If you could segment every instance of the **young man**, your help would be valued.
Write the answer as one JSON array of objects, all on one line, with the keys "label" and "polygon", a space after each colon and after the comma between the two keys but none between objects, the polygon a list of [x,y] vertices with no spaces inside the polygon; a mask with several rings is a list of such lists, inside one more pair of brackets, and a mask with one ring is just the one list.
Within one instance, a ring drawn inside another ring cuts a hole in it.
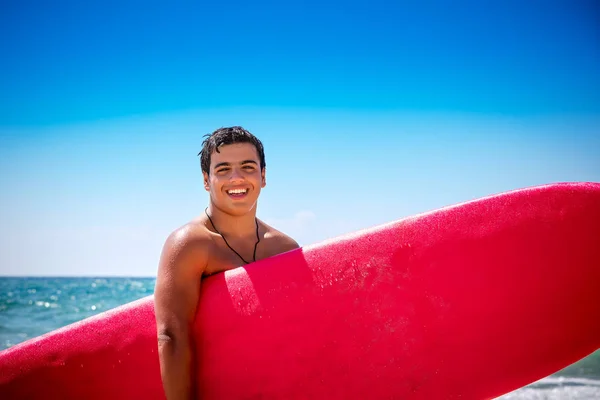
[{"label": "young man", "polygon": [[230,127],[216,130],[204,142],[200,157],[205,189],[209,194],[209,205],[198,218],[175,230],[166,240],[160,259],[154,294],[158,341],[158,350],[163,386],[168,400],[192,398],[193,379],[192,375],[191,328],[199,298],[201,278],[300,247],[295,240],[269,226],[256,218],[257,201],[262,188],[266,185],[264,152],[262,143],[253,135],[241,127]]}]

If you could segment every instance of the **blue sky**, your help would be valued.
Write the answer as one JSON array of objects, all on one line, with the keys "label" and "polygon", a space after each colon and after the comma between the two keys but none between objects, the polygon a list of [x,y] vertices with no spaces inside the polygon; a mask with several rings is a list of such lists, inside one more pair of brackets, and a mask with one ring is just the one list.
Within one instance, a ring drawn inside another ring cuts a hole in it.
[{"label": "blue sky", "polygon": [[560,181],[600,181],[600,31],[596,22],[600,10],[594,1],[470,2],[246,2],[217,4],[140,2],[89,4],[65,1],[58,3],[4,1],[0,15],[0,93],[0,275],[154,275],[162,243],[170,231],[201,212],[206,204],[197,154],[204,134],[224,125],[244,125],[265,142],[267,160],[267,185],[259,204],[259,216],[297,238],[302,245],[465,200],[522,187]]}]

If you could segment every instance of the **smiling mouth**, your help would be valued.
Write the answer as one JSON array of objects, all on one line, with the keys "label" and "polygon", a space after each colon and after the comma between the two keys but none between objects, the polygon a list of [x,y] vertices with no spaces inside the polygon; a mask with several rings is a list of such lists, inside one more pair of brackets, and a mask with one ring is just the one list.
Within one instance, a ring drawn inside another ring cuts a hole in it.
[{"label": "smiling mouth", "polygon": [[226,191],[228,195],[232,196],[233,197],[241,197],[247,194],[248,193],[248,189],[232,189]]}]

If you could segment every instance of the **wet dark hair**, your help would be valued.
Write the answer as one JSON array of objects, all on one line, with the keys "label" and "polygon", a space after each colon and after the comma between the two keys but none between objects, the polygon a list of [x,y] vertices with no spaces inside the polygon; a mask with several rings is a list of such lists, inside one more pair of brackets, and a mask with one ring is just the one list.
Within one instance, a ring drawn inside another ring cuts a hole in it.
[{"label": "wet dark hair", "polygon": [[259,158],[261,171],[265,168],[266,164],[263,145],[261,141],[248,131],[240,126],[234,126],[232,127],[223,127],[216,130],[210,134],[204,135],[205,139],[202,144],[202,149],[198,154],[200,157],[202,171],[209,174],[211,159],[211,155],[213,151],[219,152],[219,146],[240,143],[250,143],[254,145],[257,151]]}]

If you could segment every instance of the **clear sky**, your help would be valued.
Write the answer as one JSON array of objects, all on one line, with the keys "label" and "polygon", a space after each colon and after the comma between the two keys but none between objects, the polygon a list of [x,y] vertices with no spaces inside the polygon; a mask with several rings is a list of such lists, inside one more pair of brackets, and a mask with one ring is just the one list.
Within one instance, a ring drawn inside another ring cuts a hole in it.
[{"label": "clear sky", "polygon": [[359,2],[153,2],[87,2],[3,1],[0,13],[0,275],[154,275],[163,241],[171,231],[202,212],[207,202],[197,155],[204,135],[221,126],[242,125],[265,142],[267,162],[267,185],[259,202],[258,216],[296,238],[303,245],[451,204],[512,189],[560,181],[600,181],[600,8],[595,1],[530,1],[410,2],[372,1]]}]

